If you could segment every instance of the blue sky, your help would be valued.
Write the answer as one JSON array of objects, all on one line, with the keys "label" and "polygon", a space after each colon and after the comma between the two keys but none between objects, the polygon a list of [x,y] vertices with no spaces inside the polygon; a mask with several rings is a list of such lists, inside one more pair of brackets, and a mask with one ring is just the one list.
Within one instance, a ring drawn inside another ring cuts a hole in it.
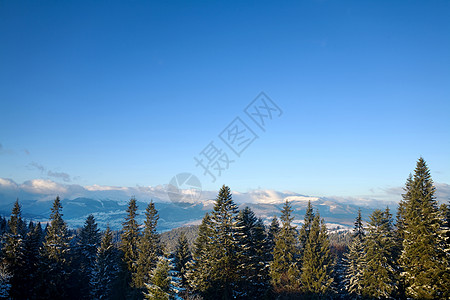
[{"label": "blue sky", "polygon": [[[216,190],[224,183],[239,191],[261,188],[293,191],[309,195],[374,196],[386,189],[402,186],[421,154],[428,162],[435,182],[450,183],[450,1],[444,1],[188,1],[0,1],[0,176],[20,183],[31,179],[42,178],[68,184],[130,186],[167,184],[176,173],[190,172],[198,176],[204,189]],[[212,140],[235,161],[214,183],[196,166],[194,159]],[[235,117],[240,117],[259,137],[237,158],[217,137]],[[282,115],[270,121],[264,133],[242,111],[263,90],[283,111]]]}]

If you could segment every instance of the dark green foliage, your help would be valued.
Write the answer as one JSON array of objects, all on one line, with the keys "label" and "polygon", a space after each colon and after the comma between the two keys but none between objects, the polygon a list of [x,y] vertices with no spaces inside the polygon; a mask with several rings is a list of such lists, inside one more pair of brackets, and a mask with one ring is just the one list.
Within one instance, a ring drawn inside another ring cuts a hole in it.
[{"label": "dark green foliage", "polygon": [[237,207],[232,199],[230,188],[224,185],[220,190],[218,195],[212,212],[206,215],[199,229],[199,236],[195,244],[195,249],[193,254],[194,260],[190,268],[189,281],[191,286],[202,294],[209,298],[224,299],[231,299],[237,290],[236,283],[240,280],[237,271],[239,263],[238,244],[239,240],[237,228]]},{"label": "dark green foliage", "polygon": [[63,299],[68,297],[70,293],[69,291],[73,282],[68,281],[72,271],[70,267],[70,242],[71,238],[68,232],[67,226],[62,217],[62,205],[59,197],[56,197],[51,210],[50,220],[50,224],[47,228],[47,232],[43,248],[41,270],[42,274],[45,274],[44,278],[44,282],[42,286],[43,290],[39,292],[41,297],[48,298],[58,298]]},{"label": "dark green foliage", "polygon": [[346,259],[345,260],[346,269],[345,274],[345,287],[348,293],[354,298],[361,297],[363,290],[363,272],[366,268],[365,257],[365,249],[364,245],[365,241],[365,236],[364,229],[362,223],[361,210],[358,210],[358,215],[355,221],[355,226],[353,231],[352,240],[349,246],[348,252],[345,255]]},{"label": "dark green foliage", "polygon": [[309,236],[314,218],[314,212],[311,203],[311,201],[308,201],[308,203],[304,218],[304,222],[300,230],[299,238],[300,248],[300,257],[303,257],[303,253],[305,249]]},{"label": "dark green foliage", "polygon": [[318,296],[324,296],[330,294],[332,291],[331,286],[333,282],[332,272],[333,272],[334,265],[330,251],[330,246],[326,227],[318,212],[316,213],[312,222],[306,243],[304,253],[301,278],[303,289],[307,294]]},{"label": "dark green foliage", "polygon": [[423,158],[419,158],[413,178],[407,183],[406,190],[407,192],[404,197],[404,207],[401,217],[403,228],[401,233],[403,250],[400,259],[402,270],[402,278],[406,294],[409,297],[419,299],[428,299],[445,298],[450,297],[450,292],[448,287],[450,286],[449,261],[448,257],[440,246],[440,242],[442,239],[442,221],[439,217],[439,211],[437,207],[437,202],[435,198],[435,188],[428,168]]},{"label": "dark green foliage", "polygon": [[275,244],[275,238],[276,236],[279,232],[280,231],[280,227],[279,222],[276,216],[274,216],[269,227],[267,235],[267,243],[269,255],[269,261],[272,261],[273,259],[273,255],[272,255]]},{"label": "dark green foliage", "polygon": [[119,260],[118,250],[113,243],[113,235],[111,231],[108,227],[104,233],[94,266],[91,284],[92,288],[91,293],[92,298],[97,299],[112,299],[114,295],[114,288],[117,283],[117,278],[119,271],[118,259]]},{"label": "dark green foliage", "polygon": [[139,243],[140,229],[136,219],[137,215],[137,201],[133,196],[128,203],[127,214],[123,227],[121,237],[121,242],[120,247],[122,259],[121,276],[123,286],[122,291],[128,294],[136,294],[132,288],[132,275],[136,273],[137,267],[136,263],[139,255],[138,248]]},{"label": "dark green foliage", "polygon": [[368,224],[368,232],[364,242],[365,253],[364,262],[364,268],[362,282],[362,295],[368,298],[382,298],[384,299],[394,297],[398,287],[398,275],[396,263],[394,258],[395,250],[395,242],[392,221],[392,216],[387,208],[384,212],[378,209],[373,212],[370,217],[370,221]]},{"label": "dark green foliage", "polygon": [[273,252],[273,260],[270,265],[270,271],[271,283],[276,293],[285,294],[292,294],[299,293],[301,289],[299,263],[298,264],[299,254],[297,235],[295,228],[292,224],[293,219],[292,210],[290,203],[286,201],[281,212],[281,227],[279,232],[275,238],[275,244]]},{"label": "dark green foliage", "polygon": [[[42,246],[43,242],[43,232],[40,223],[35,224],[31,222],[28,228],[28,233],[25,239],[23,249],[23,267],[22,272],[21,285],[20,289],[22,292],[21,298],[34,299],[38,297],[38,293],[39,285],[42,279],[43,274],[39,271],[41,271],[40,265],[41,261],[40,250]],[[31,282],[35,283],[32,285],[28,284]]]},{"label": "dark green foliage", "polygon": [[78,278],[82,278],[80,281],[79,291],[78,291],[81,298],[89,298],[91,293],[91,288],[92,277],[97,256],[97,248],[99,247],[101,240],[101,236],[93,215],[91,214],[86,219],[84,227],[82,227],[80,231],[76,249],[76,261],[73,262],[77,268],[78,275],[76,274]]},{"label": "dark green foliage", "polygon": [[268,259],[269,261],[267,237],[265,227],[261,219],[257,219],[253,211],[250,208],[246,207],[240,211],[237,220],[238,236],[239,242],[238,249],[239,261],[240,263],[236,271],[239,275],[239,294],[249,298],[253,298],[259,295],[260,296],[265,294],[269,287],[269,278],[268,274],[269,268]]},{"label": "dark green foliage", "polygon": [[164,257],[160,257],[155,268],[150,275],[150,284],[145,284],[147,291],[145,294],[145,299],[163,300],[167,300],[171,299],[173,295],[173,291],[171,285],[171,277],[169,273],[170,269],[169,262]]},{"label": "dark green foliage", "polygon": [[144,286],[144,283],[149,282],[149,276],[152,269],[156,267],[158,256],[162,254],[159,238],[159,235],[156,230],[157,224],[159,217],[158,213],[152,200],[148,205],[145,215],[146,215],[146,219],[144,225],[143,235],[140,237],[138,247],[138,255],[136,263],[136,271],[133,275],[133,284],[135,288],[143,290]]},{"label": "dark green foliage", "polygon": [[23,286],[24,282],[22,281],[24,264],[24,240],[25,226],[21,216],[21,208],[17,199],[14,204],[10,218],[8,222],[9,231],[6,235],[6,242],[2,252],[3,252],[3,257],[6,269],[10,276],[9,282],[11,285],[9,292],[10,298],[19,298],[23,297]]},{"label": "dark green foliage", "polygon": [[190,251],[186,237],[184,233],[180,233],[182,234],[179,236],[177,245],[175,251],[174,255],[175,265],[175,269],[178,273],[180,278],[180,283],[183,288],[187,285],[187,280],[186,275],[188,262],[192,259],[191,251]]},{"label": "dark green foliage", "polygon": [[187,279],[190,287],[193,292],[206,293],[211,287],[211,283],[209,280],[210,264],[213,264],[212,257],[210,250],[212,242],[211,243],[212,232],[210,219],[210,215],[207,213],[203,219],[199,229],[198,237],[194,243],[193,259],[188,265]]}]

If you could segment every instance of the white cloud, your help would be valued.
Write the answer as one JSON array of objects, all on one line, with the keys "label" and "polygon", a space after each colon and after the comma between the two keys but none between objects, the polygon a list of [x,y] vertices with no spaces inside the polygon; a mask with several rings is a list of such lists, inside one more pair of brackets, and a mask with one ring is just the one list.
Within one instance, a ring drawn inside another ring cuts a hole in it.
[{"label": "white cloud", "polygon": [[0,178],[0,185],[1,189],[17,189],[18,187],[18,186],[14,181],[10,179]]},{"label": "white cloud", "polygon": [[44,179],[33,179],[35,180],[30,180],[23,183],[20,187],[22,189],[26,192],[33,194],[49,195],[50,194],[64,194],[68,191],[66,187],[53,181]]}]

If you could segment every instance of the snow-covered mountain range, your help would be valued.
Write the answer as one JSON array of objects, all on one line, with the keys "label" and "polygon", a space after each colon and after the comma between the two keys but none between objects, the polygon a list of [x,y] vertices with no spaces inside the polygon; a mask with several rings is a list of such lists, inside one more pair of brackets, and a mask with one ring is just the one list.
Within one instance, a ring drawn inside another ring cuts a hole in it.
[{"label": "snow-covered mountain range", "polygon": [[[0,178],[0,214],[6,216],[10,214],[13,202],[18,198],[22,206],[23,215],[26,219],[44,222],[48,220],[53,199],[59,194],[62,200],[64,218],[71,228],[82,226],[89,213],[94,215],[101,228],[105,228],[107,224],[114,229],[120,229],[126,213],[127,203],[131,196],[135,196],[138,201],[139,211],[139,222],[143,223],[145,209],[150,200],[154,201],[160,216],[159,225],[159,230],[164,231],[190,224],[199,224],[205,213],[212,209],[214,201],[217,195],[217,191],[202,191],[199,199],[184,198],[180,201],[172,202],[168,196],[166,186],[146,187],[133,187],[87,186],[60,184],[49,180],[37,179],[18,184],[9,179]],[[315,210],[319,211],[329,227],[338,227],[351,228],[359,207],[364,219],[368,221],[368,215],[376,208],[385,209],[387,205],[395,212],[397,206],[395,202],[376,201],[368,199],[346,198],[331,198],[309,196],[291,192],[283,192],[271,190],[253,190],[246,192],[232,191],[234,201],[241,207],[249,206],[258,216],[269,222],[274,215],[279,216],[283,203],[287,200],[291,202],[294,210],[295,223],[300,224],[303,219],[308,201],[312,203]],[[444,185],[438,188],[438,200],[445,201],[450,193],[449,185]]]}]

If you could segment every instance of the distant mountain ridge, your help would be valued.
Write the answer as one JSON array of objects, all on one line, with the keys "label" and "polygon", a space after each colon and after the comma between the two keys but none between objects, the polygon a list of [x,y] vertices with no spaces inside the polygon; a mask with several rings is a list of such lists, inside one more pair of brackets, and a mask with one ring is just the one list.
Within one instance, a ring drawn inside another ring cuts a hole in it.
[{"label": "distant mountain ridge", "polygon": [[[314,209],[318,210],[330,228],[339,226],[343,228],[351,228],[359,207],[356,205],[339,203],[331,199],[298,195],[279,193],[280,197],[271,199],[263,197],[261,201],[256,200],[252,197],[263,196],[261,191],[245,198],[243,193],[236,193],[233,197],[240,208],[248,206],[255,212],[257,216],[268,222],[275,216],[279,216],[281,208],[285,200],[291,201],[294,212],[294,223],[300,224],[303,219],[308,201],[312,203]],[[80,197],[80,198],[62,200],[63,211],[63,217],[70,227],[76,228],[82,226],[87,216],[93,214],[101,228],[105,228],[108,224],[112,229],[120,229],[126,215],[127,205],[125,201],[121,201]],[[158,231],[165,231],[175,228],[188,225],[199,224],[205,213],[211,210],[215,201],[211,199],[192,203],[154,202],[160,216]],[[52,201],[25,200],[20,202],[24,218],[42,222],[48,221]],[[145,217],[144,211],[149,202],[138,201],[138,221],[142,225]],[[0,214],[9,216],[13,202],[6,204],[0,205]],[[363,216],[367,217],[371,212],[372,208],[362,207]]]}]

